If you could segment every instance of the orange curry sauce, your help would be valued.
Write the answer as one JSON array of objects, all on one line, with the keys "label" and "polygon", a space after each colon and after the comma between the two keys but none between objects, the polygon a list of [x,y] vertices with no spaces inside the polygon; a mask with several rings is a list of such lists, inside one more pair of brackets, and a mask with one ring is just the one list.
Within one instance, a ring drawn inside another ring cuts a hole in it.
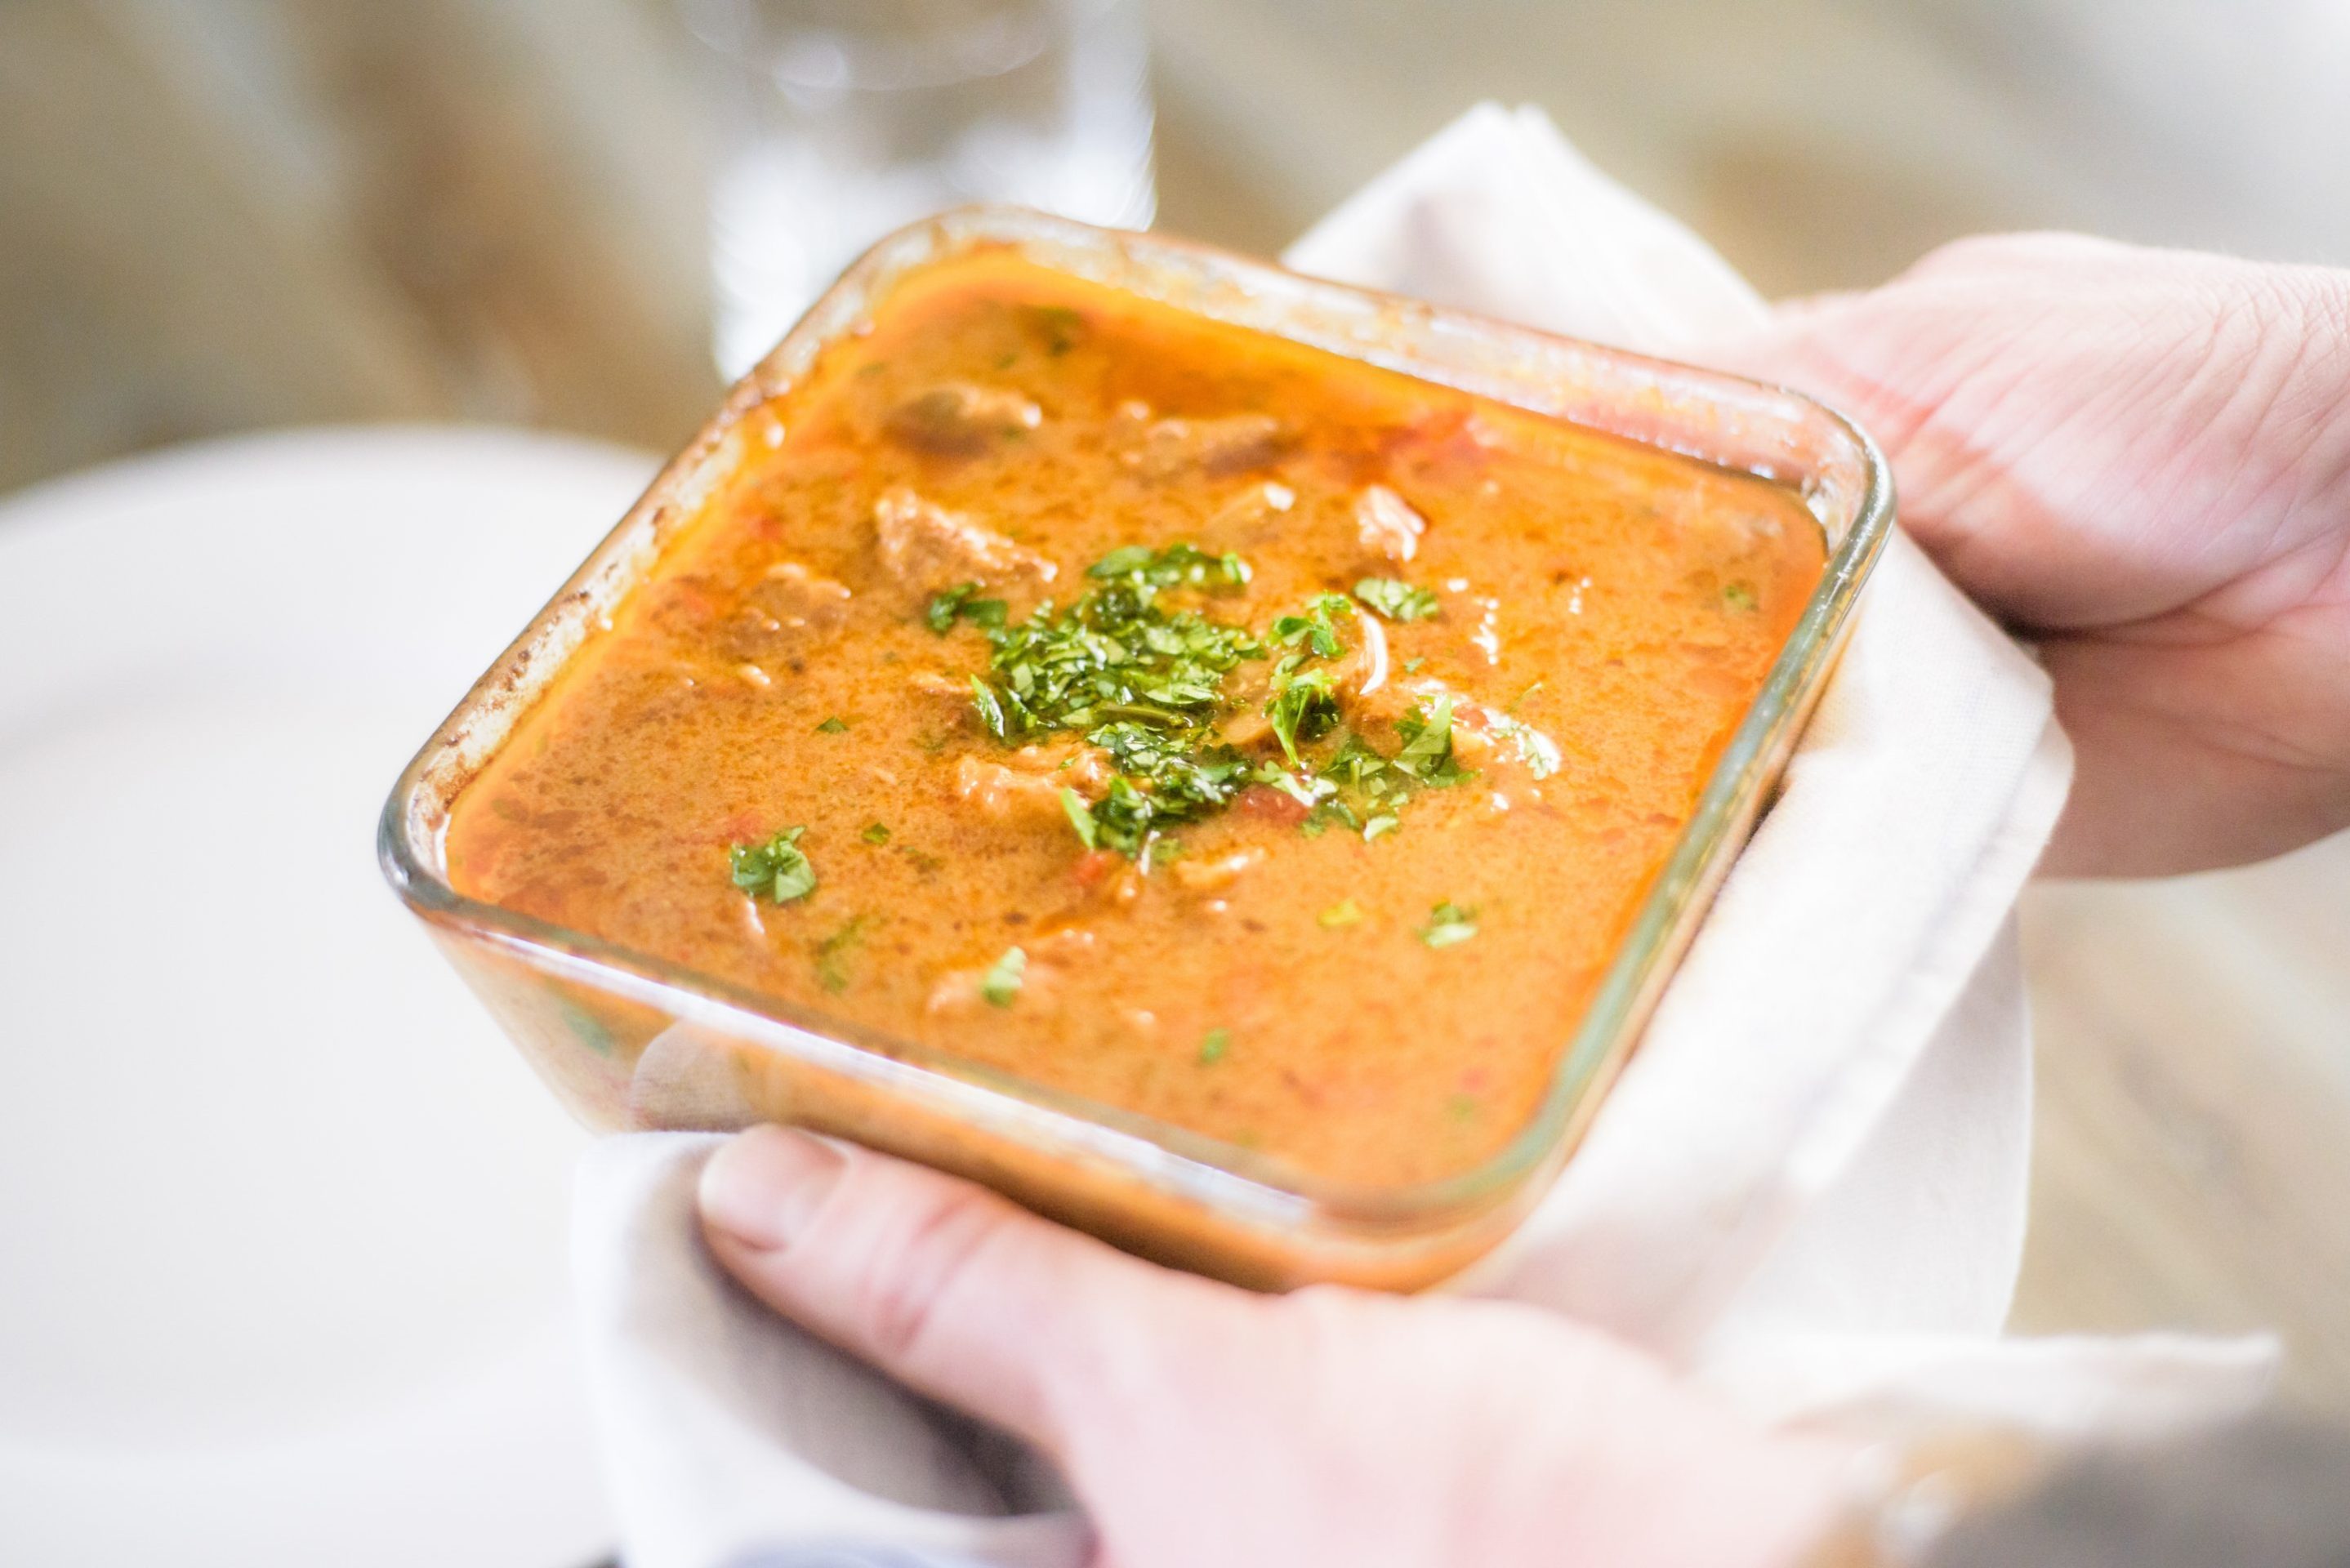
[{"label": "orange curry sauce", "polygon": [[[1783,489],[982,252],[913,274],[787,394],[751,417],[750,459],[458,801],[445,839],[451,878],[465,894],[668,959],[792,1006],[1281,1157],[1305,1173],[1379,1185],[1459,1173],[1496,1151],[1528,1118],[1627,925],[1824,569],[1822,530]],[[1055,667],[1075,684],[1039,694]]]}]

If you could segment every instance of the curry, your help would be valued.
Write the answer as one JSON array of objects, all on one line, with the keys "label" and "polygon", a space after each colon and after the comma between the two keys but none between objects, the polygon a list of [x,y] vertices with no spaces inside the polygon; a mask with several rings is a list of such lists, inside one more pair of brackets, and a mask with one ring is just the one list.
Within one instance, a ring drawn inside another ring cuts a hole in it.
[{"label": "curry", "polygon": [[1277,1157],[1307,1175],[1368,1184],[1420,1183],[1477,1166],[1527,1121],[1625,929],[1824,571],[1822,528],[1784,488],[982,250],[914,272],[753,421],[754,452],[456,800],[445,835],[447,873],[462,893],[682,964],[785,1005]]}]

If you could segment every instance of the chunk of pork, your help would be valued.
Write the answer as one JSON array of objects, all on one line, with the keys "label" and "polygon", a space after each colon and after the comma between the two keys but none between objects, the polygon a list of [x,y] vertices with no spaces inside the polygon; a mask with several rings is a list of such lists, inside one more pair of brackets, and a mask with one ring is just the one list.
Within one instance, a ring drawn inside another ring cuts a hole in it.
[{"label": "chunk of pork", "polygon": [[918,594],[930,595],[968,581],[997,587],[1035,589],[1050,583],[1058,573],[1054,562],[962,514],[951,513],[900,485],[882,494],[874,506],[877,549],[884,569],[900,584]]}]

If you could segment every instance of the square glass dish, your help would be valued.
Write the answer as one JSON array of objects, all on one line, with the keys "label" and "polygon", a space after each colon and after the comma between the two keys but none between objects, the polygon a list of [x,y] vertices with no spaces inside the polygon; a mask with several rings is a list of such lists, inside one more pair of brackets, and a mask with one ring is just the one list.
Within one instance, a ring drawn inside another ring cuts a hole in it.
[{"label": "square glass dish", "polygon": [[[1324,282],[1196,246],[1003,208],[951,213],[893,235],[857,263],[751,375],[429,740],[392,789],[379,842],[388,879],[567,1105],[591,1127],[731,1128],[770,1118],[837,1134],[978,1179],[1039,1210],[1149,1256],[1243,1283],[1274,1287],[1325,1280],[1404,1290],[1440,1281],[1492,1246],[1523,1217],[1573,1151],[1761,810],[1825,680],[1894,513],[1889,472],[1867,438],[1829,410],[1790,391]],[[896,287],[943,262],[999,251],[1059,275],[1776,483],[1815,519],[1826,542],[1825,566],[1578,1014],[1557,1020],[1562,1043],[1527,1118],[1471,1168],[1396,1183],[1333,1179],[1265,1151],[1088,1098],[937,1047],[912,1043],[460,891],[448,866],[452,810],[565,672],[728,486],[784,434],[774,410],[828,348],[859,336]]]}]

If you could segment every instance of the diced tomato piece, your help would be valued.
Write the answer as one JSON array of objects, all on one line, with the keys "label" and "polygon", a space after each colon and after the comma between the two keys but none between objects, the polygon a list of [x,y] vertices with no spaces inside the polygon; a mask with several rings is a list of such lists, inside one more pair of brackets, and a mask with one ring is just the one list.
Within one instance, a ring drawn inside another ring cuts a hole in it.
[{"label": "diced tomato piece", "polygon": [[1080,887],[1089,888],[1097,886],[1116,868],[1121,857],[1110,850],[1094,850],[1080,856],[1074,864],[1072,876]]}]

